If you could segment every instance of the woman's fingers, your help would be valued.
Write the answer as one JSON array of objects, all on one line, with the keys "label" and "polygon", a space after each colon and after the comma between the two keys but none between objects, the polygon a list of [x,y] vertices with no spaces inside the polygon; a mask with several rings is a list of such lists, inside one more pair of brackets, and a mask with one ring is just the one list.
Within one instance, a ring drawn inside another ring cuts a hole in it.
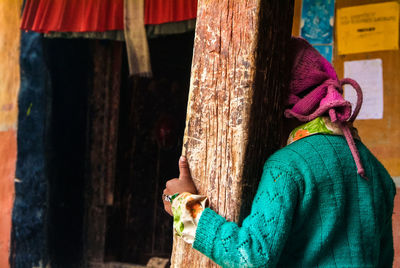
[{"label": "woman's fingers", "polygon": [[192,180],[190,172],[189,167],[187,160],[185,156],[181,156],[178,164],[180,173],[179,178],[181,180]]},{"label": "woman's fingers", "polygon": [[[164,194],[167,195],[173,195],[177,193],[181,193],[188,192],[194,194],[198,193],[197,192],[197,191],[191,176],[188,163],[186,157],[182,156],[181,156],[178,164],[180,173],[179,178],[175,178],[170,180],[166,182],[166,187],[164,190]],[[168,201],[163,200],[165,210],[172,216],[171,203]]]},{"label": "woman's fingers", "polygon": [[173,178],[175,179],[172,179],[168,181],[167,181],[165,190],[168,192],[164,194],[175,194],[175,192],[174,192],[176,188],[179,188],[179,179],[177,178]]}]

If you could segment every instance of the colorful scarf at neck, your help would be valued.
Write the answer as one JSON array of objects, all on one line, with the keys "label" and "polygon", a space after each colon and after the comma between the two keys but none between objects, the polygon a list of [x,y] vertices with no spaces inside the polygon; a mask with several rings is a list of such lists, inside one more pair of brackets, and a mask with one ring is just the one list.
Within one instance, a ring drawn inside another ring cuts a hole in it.
[{"label": "colorful scarf at neck", "polygon": [[[297,127],[290,133],[287,143],[288,145],[296,141],[311,135],[319,134],[340,135],[344,135],[342,130],[337,123],[332,123],[328,117],[318,117],[313,120]],[[353,138],[360,140],[360,137],[358,136],[357,129],[350,125],[349,124],[349,128],[352,134]]]}]

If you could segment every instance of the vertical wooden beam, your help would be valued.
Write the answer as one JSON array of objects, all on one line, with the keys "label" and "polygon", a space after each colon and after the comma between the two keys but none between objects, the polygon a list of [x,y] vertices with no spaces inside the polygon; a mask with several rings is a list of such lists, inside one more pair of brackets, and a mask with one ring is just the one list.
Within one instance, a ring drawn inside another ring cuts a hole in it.
[{"label": "vertical wooden beam", "polygon": [[[198,3],[198,12],[186,126],[183,153],[187,155],[193,178],[200,193],[208,196],[211,202],[211,207],[229,220],[238,221],[248,213],[251,201],[261,175],[263,164],[267,156],[280,147],[284,103],[289,73],[286,58],[286,48],[290,37],[293,14],[293,1],[253,0],[242,1],[222,0],[217,1],[201,0]],[[187,245],[179,238],[175,237],[171,263],[171,267],[213,267],[213,263]]]},{"label": "vertical wooden beam", "polygon": [[107,226],[107,207],[113,205],[113,197],[116,167],[118,134],[118,126],[122,60],[123,44],[120,42],[97,42],[93,44],[93,83],[88,98],[88,115],[87,152],[87,167],[85,195],[84,236],[84,267],[101,267],[104,261]]}]

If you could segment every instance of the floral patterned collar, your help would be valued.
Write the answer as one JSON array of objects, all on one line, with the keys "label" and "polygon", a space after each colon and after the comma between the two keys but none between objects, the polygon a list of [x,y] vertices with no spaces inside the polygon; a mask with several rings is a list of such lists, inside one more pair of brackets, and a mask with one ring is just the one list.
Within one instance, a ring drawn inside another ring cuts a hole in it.
[{"label": "floral patterned collar", "polygon": [[[312,135],[319,134],[340,135],[344,135],[341,129],[337,123],[332,123],[328,117],[317,117],[317,118],[300,126],[295,128],[290,134],[287,143],[288,145],[298,140]],[[350,125],[350,129],[352,133],[353,138],[360,140],[358,134],[357,129]]]}]

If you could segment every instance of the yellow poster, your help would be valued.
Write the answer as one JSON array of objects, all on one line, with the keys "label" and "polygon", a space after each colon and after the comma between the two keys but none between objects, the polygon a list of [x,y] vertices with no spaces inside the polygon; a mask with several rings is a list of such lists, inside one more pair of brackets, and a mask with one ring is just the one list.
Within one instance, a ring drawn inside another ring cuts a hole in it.
[{"label": "yellow poster", "polygon": [[373,4],[350,7],[338,9],[336,18],[338,55],[386,50],[395,50],[399,48],[399,2],[384,2],[386,3]]}]

